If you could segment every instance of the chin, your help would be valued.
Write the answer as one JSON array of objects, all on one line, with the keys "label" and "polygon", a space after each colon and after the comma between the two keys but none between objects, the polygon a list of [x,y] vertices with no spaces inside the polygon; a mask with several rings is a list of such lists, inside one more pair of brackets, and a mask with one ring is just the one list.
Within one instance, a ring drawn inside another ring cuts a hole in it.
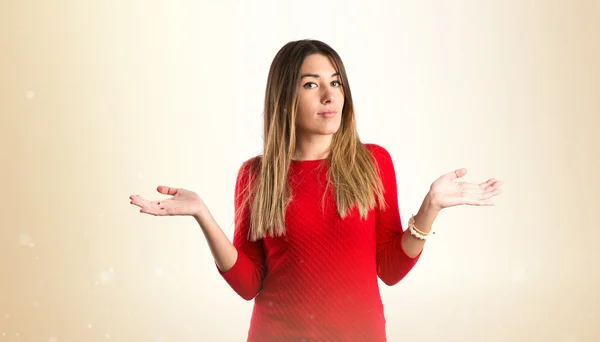
[{"label": "chin", "polygon": [[299,131],[305,133],[303,134],[316,135],[332,135],[338,132],[341,126],[341,123],[333,124],[335,123],[330,123],[326,125],[315,125],[309,128],[299,129]]},{"label": "chin", "polygon": [[334,135],[339,130],[327,129],[315,129],[317,130],[312,130],[305,133],[308,133],[309,135],[318,136],[327,136]]},{"label": "chin", "polygon": [[323,130],[319,132],[320,134],[325,135],[332,135],[338,132],[339,128],[337,129],[333,129]]}]

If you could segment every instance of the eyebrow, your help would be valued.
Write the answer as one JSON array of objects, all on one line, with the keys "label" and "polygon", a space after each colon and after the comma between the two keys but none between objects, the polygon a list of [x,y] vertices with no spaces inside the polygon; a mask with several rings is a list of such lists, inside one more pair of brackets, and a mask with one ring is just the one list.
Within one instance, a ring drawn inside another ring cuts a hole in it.
[{"label": "eyebrow", "polygon": [[[302,74],[300,79],[302,79],[306,77],[310,77],[319,78],[321,77],[317,74]],[[340,76],[340,73],[338,72],[336,72],[332,74],[331,77]]]}]

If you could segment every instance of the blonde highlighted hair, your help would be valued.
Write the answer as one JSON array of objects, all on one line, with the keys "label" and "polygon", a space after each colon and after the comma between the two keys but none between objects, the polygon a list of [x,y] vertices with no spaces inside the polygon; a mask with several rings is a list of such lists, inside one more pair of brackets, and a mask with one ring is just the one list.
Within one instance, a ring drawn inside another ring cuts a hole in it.
[{"label": "blonde highlighted hair", "polygon": [[384,191],[376,163],[358,136],[351,92],[344,64],[335,50],[325,43],[317,40],[299,40],[287,43],[276,54],[269,70],[264,103],[264,121],[263,154],[248,161],[243,167],[247,173],[245,187],[238,193],[243,197],[236,213],[236,220],[243,210],[249,210],[249,228],[248,237],[252,242],[267,236],[275,237],[285,235],[285,214],[288,205],[294,196],[288,183],[288,172],[296,147],[296,131],[297,95],[300,72],[304,59],[310,54],[320,54],[329,58],[339,73],[344,97],[344,103],[339,130],[333,135],[331,144],[328,149],[329,168],[327,172],[327,187],[332,186],[334,190],[337,212],[343,219],[356,204],[361,218],[366,219],[368,211],[378,205],[383,208],[386,206],[383,195]]}]

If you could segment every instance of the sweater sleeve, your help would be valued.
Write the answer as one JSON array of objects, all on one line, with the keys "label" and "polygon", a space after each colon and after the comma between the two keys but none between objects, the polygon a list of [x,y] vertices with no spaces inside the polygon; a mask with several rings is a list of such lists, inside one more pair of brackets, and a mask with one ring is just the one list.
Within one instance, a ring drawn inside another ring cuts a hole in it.
[{"label": "sweater sleeve", "polygon": [[375,210],[376,216],[376,226],[377,272],[379,277],[386,285],[391,286],[396,284],[407,275],[417,262],[420,257],[421,253],[413,258],[407,255],[402,246],[401,242],[403,234],[408,232],[403,229],[399,212],[398,203],[397,184],[394,165],[390,153],[384,148],[375,144],[369,144],[367,147],[373,155],[374,159],[378,165],[381,179],[383,184],[384,196],[386,204],[386,210],[379,209],[379,205]]},{"label": "sweater sleeve", "polygon": [[240,209],[243,200],[247,193],[247,186],[249,183],[249,168],[252,160],[246,162],[241,166],[236,179],[234,205],[236,215],[234,221],[235,226],[233,240],[233,244],[237,250],[238,256],[235,263],[232,268],[223,273],[217,266],[217,270],[236,293],[246,300],[251,300],[257,295],[262,286],[262,282],[266,273],[265,256],[262,240],[250,241],[248,237],[250,218],[248,206],[245,206],[243,210]]}]

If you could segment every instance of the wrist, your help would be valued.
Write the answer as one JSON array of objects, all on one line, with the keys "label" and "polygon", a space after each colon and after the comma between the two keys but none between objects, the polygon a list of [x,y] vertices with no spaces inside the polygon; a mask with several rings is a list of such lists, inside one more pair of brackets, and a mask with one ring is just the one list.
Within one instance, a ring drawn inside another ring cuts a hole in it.
[{"label": "wrist", "polygon": [[194,218],[198,223],[203,223],[201,222],[206,221],[206,218],[210,216],[210,212],[206,206],[202,201],[198,206],[197,210],[194,211],[196,212],[192,215]]},{"label": "wrist", "polygon": [[437,199],[435,194],[430,191],[429,191],[425,197],[423,201],[422,206],[420,211],[424,214],[437,216],[441,210],[442,209]]},{"label": "wrist", "polygon": [[432,193],[428,193],[425,197],[416,215],[414,215],[414,220],[413,222],[422,234],[427,234],[431,231],[433,224],[441,210],[436,201],[435,197]]}]

